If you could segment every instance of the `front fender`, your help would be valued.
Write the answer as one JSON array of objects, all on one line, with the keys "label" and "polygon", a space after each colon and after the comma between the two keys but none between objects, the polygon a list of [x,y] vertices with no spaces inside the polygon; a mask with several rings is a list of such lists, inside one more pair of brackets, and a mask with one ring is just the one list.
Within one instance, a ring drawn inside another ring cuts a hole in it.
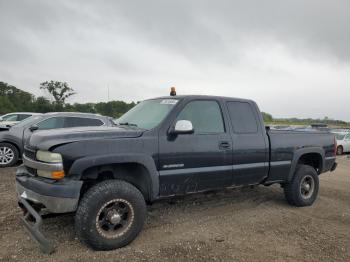
[{"label": "front fender", "polygon": [[305,148],[297,149],[294,153],[293,157],[290,171],[288,177],[287,181],[290,182],[292,179],[294,175],[299,159],[304,155],[310,153],[315,153],[320,155],[322,160],[322,169],[325,165],[325,150],[319,147],[307,147],[309,148]]},{"label": "front fender", "polygon": [[152,157],[148,155],[142,154],[110,154],[106,155],[92,156],[82,158],[75,161],[72,165],[69,171],[69,175],[78,175],[80,178],[85,171],[90,168],[99,166],[115,164],[119,164],[134,163],[140,164],[144,166],[150,175],[153,199],[157,198],[159,194],[159,174],[156,167],[155,163]]}]

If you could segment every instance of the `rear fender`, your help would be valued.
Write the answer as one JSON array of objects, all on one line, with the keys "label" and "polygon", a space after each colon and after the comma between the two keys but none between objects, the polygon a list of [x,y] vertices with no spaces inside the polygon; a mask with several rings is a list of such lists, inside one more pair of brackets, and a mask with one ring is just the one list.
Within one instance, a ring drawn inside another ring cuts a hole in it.
[{"label": "rear fender", "polygon": [[325,165],[325,153],[323,149],[318,147],[309,147],[307,148],[302,148],[295,151],[292,162],[291,167],[287,180],[287,182],[290,182],[293,178],[297,165],[300,159],[303,155],[311,153],[318,154],[321,156],[322,162],[322,170]]}]

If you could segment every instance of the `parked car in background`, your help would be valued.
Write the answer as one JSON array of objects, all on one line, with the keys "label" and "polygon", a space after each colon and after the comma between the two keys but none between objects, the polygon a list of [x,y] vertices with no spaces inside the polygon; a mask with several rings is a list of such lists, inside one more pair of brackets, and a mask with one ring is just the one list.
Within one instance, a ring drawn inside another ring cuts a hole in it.
[{"label": "parked car in background", "polygon": [[293,130],[293,128],[291,126],[287,125],[271,125],[269,126],[271,130],[282,130],[286,131],[289,130]]},{"label": "parked car in background", "polygon": [[340,133],[350,133],[350,129],[344,128],[335,128],[331,129],[331,132],[335,134]]},{"label": "parked car in background", "polygon": [[41,115],[40,113],[22,112],[18,113],[11,113],[0,116],[0,128],[7,128],[7,129],[15,124],[24,120],[34,115]]},{"label": "parked car in background", "polygon": [[341,155],[344,153],[346,153],[350,152],[350,132],[342,132],[340,133],[336,133],[337,145],[337,155]]},{"label": "parked car in background", "polygon": [[21,157],[23,153],[24,145],[26,140],[29,139],[33,132],[37,130],[42,130],[77,127],[92,126],[113,126],[112,118],[95,114],[65,112],[59,113],[49,113],[32,116],[13,126],[7,131],[0,132],[0,167],[6,167],[15,165]]}]

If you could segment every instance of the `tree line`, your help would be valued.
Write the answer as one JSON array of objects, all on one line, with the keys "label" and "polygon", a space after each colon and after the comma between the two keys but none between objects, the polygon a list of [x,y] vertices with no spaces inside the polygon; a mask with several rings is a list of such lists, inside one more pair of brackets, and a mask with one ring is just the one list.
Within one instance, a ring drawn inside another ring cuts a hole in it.
[{"label": "tree line", "polygon": [[67,98],[75,94],[74,90],[69,87],[67,83],[54,81],[40,83],[40,89],[46,90],[53,97],[53,101],[43,96],[35,97],[33,94],[19,89],[13,86],[3,82],[0,82],[0,115],[12,112],[36,112],[40,113],[53,112],[73,112],[96,113],[103,115],[114,117],[119,117],[131,108],[135,106],[135,102],[128,103],[121,101],[114,101],[94,103],[78,103],[70,104],[65,102]]},{"label": "tree line", "polygon": [[[66,99],[74,95],[75,91],[65,82],[53,81],[47,81],[40,84],[39,88],[48,92],[52,98],[51,100],[43,96],[36,97],[32,94],[19,89],[4,82],[0,82],[0,115],[3,114],[13,112],[37,112],[41,113],[52,112],[73,112],[96,113],[117,118],[129,110],[137,104],[133,102],[129,103],[122,101],[114,101],[94,103],[76,103],[72,104],[66,103]],[[302,119],[296,118],[280,119],[276,119],[269,113],[262,112],[263,119],[266,124],[295,125],[308,125],[318,123],[323,123],[331,126],[346,127],[350,127],[350,123],[340,120],[334,120],[327,117],[323,119]]]}]

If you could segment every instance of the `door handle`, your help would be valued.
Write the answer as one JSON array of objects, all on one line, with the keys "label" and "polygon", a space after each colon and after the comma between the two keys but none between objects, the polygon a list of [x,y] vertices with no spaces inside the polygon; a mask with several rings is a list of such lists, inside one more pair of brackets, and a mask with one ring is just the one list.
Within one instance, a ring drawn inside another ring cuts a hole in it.
[{"label": "door handle", "polygon": [[219,149],[224,150],[230,149],[231,147],[230,143],[226,141],[223,141],[219,143]]}]

